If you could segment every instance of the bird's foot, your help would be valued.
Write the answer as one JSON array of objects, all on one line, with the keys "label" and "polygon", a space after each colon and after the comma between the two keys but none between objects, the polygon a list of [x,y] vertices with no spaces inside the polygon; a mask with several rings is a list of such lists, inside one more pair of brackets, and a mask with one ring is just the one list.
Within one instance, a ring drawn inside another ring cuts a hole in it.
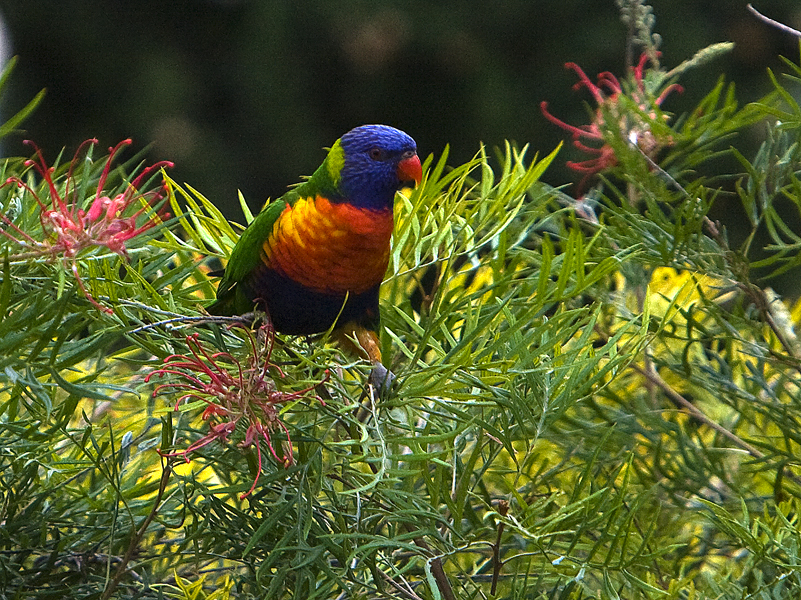
[{"label": "bird's foot", "polygon": [[254,311],[239,315],[240,322],[245,326],[252,327],[256,322],[258,318],[257,313]]},{"label": "bird's foot", "polygon": [[379,362],[375,362],[367,381],[367,386],[363,391],[359,400],[358,407],[354,413],[354,415],[359,422],[365,423],[374,412],[375,405],[372,403],[378,399],[385,399],[389,397],[392,386],[396,378],[394,374]]},{"label": "bird's foot", "polygon": [[371,385],[377,391],[379,398],[386,398],[389,394],[396,377],[394,374],[381,363],[374,363],[373,368],[368,379],[368,385]]},{"label": "bird's foot", "polygon": [[226,323],[231,327],[239,327],[252,330],[257,330],[270,329],[274,334],[274,330],[270,316],[266,311],[255,310],[240,315],[217,317],[222,323]]}]

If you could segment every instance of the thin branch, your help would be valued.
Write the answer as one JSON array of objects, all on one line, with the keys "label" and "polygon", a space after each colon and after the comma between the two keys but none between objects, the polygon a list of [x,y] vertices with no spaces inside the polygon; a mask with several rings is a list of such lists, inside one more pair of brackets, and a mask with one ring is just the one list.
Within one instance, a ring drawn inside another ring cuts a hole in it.
[{"label": "thin branch", "polygon": [[162,326],[177,323],[184,325],[192,325],[212,323],[231,324],[240,324],[248,322],[242,317],[236,316],[232,317],[224,316],[180,316],[142,325],[126,333],[135,334],[152,329],[158,328]]},{"label": "thin branch", "polygon": [[[492,561],[493,569],[490,595],[495,596],[497,584],[500,576],[501,569],[504,563],[500,555],[502,538],[505,526],[504,521],[499,520],[497,531],[496,542],[492,545],[493,557]],[[507,500],[499,500],[498,512],[503,518],[508,514],[509,504]]]},{"label": "thin branch", "polygon": [[[801,359],[797,353],[795,348],[776,322],[770,308],[770,303],[764,291],[752,283],[742,274],[742,270],[737,268],[735,255],[730,249],[717,223],[713,222],[708,216],[703,215],[703,224],[709,234],[722,250],[724,259],[733,271],[743,277],[745,281],[735,280],[735,285],[748,295],[761,312],[765,322],[776,337],[787,355],[798,363]],[[641,154],[652,168],[678,191],[690,200],[694,199],[681,184],[661,167],[636,144],[636,140],[629,140],[629,144]],[[801,373],[801,364],[797,364],[795,368]]]},{"label": "thin branch", "polygon": [[378,572],[386,582],[398,591],[402,596],[411,600],[422,600],[421,597],[414,593],[412,589],[408,587],[408,583],[403,587],[383,571],[381,569],[377,569]]},{"label": "thin branch", "polygon": [[793,28],[765,16],[758,11],[749,3],[746,8],[756,17],[765,23],[793,36],[801,38],[801,32]]},{"label": "thin branch", "polygon": [[120,582],[127,572],[127,567],[134,554],[138,549],[141,541],[149,526],[157,514],[171,474],[171,466],[166,462],[162,468],[162,474],[157,495],[155,499],[151,510],[137,531],[135,531],[124,556],[117,568],[114,578],[108,584],[99,600],[109,600],[114,593]]},{"label": "thin branch", "polygon": [[[457,600],[443,567],[441,557],[437,556],[429,559],[431,567],[431,572],[435,580],[440,593],[445,600]],[[431,553],[431,549],[428,545],[422,538],[417,537],[412,539],[417,546]]]},{"label": "thin branch", "polygon": [[765,455],[759,450],[745,441],[735,434],[710,418],[697,407],[680,394],[666,382],[661,377],[655,369],[649,369],[643,368],[636,364],[632,363],[630,367],[646,378],[651,383],[660,388],[674,403],[683,408],[694,417],[709,427],[722,435],[739,447],[758,459],[764,459]]},{"label": "thin branch", "polygon": [[[655,370],[649,371],[635,364],[629,366],[661,389],[675,403],[684,409],[694,417],[729,440],[734,444],[758,460],[766,460],[766,455],[762,452],[735,434],[710,418],[696,406],[681,395],[665,381]],[[801,486],[801,479],[785,467],[781,467],[781,474],[796,484]]]}]

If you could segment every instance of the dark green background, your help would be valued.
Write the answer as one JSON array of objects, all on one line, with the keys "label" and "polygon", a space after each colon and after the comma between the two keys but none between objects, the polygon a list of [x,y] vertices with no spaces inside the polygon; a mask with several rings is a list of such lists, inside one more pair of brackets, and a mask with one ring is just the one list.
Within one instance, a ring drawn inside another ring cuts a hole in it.
[{"label": "dark green background", "polygon": [[[322,149],[351,127],[372,121],[395,125],[416,137],[422,156],[452,145],[452,164],[470,159],[482,141],[493,147],[508,139],[548,153],[565,135],[541,116],[538,103],[548,99],[553,113],[575,124],[586,122],[585,93],[570,92],[576,76],[563,68],[565,61],[579,62],[591,77],[603,69],[623,74],[625,35],[614,0],[347,1],[161,0],[125,0],[90,2],[83,0],[1,0],[0,5],[19,61],[8,110],[17,109],[43,86],[49,89],[45,101],[27,124],[27,134],[52,158],[65,145],[71,153],[81,140],[97,136],[104,147],[130,136],[138,150],[152,143],[151,158],[174,160],[173,177],[194,186],[240,221],[235,192],[240,188],[254,209],[315,169],[323,157]],[[765,68],[779,66],[778,54],[798,58],[796,41],[757,22],[740,1],[653,1],[665,66],[673,67],[709,43],[736,41],[736,51],[682,80],[687,92],[670,98],[663,108],[676,112],[689,109],[711,88],[721,71],[737,82],[741,101],[754,100],[769,89]],[[789,24],[801,25],[801,4],[795,0],[758,1],[759,10]],[[567,150],[545,177],[552,185],[576,179],[561,164],[571,156]],[[18,138],[6,143],[5,154],[29,154]]]}]

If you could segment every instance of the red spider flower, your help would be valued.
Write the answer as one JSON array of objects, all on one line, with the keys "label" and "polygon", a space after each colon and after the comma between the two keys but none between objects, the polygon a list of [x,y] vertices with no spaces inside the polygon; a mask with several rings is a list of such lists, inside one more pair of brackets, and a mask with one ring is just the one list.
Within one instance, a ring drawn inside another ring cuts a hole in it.
[{"label": "red spider flower", "polygon": [[[88,300],[100,310],[111,313],[111,309],[100,304],[89,293],[79,273],[77,261],[79,253],[87,248],[104,247],[128,260],[126,242],[148,230],[158,223],[158,219],[148,218],[138,225],[141,216],[153,206],[158,205],[167,194],[165,181],[157,190],[140,193],[139,188],[160,168],[173,166],[172,162],[162,161],[147,167],[119,192],[113,193],[105,190],[114,157],[123,148],[133,143],[128,138],[110,149],[108,158],[93,192],[87,193],[82,186],[82,181],[76,181],[75,169],[81,162],[80,155],[85,147],[99,143],[93,138],[81,144],[69,166],[64,183],[59,186],[54,178],[55,169],[47,165],[38,147],[30,141],[25,142],[36,149],[34,158],[25,162],[26,166],[32,166],[43,178],[49,198],[44,198],[18,177],[9,178],[3,185],[14,184],[26,190],[38,202],[42,239],[38,240],[15,225],[6,214],[0,212],[0,217],[7,227],[0,230],[2,234],[27,250],[14,258],[21,259],[43,257],[51,261],[61,261],[65,268],[71,268],[79,287]],[[140,207],[133,212],[128,209],[133,205]]]},{"label": "red spider flower", "polygon": [[[564,66],[579,75],[579,80],[573,87],[575,91],[585,86],[590,92],[598,105],[594,119],[589,125],[573,126],[557,118],[548,111],[548,103],[543,101],[540,106],[544,116],[549,120],[572,134],[574,146],[594,156],[582,162],[566,162],[569,168],[584,174],[581,185],[582,189],[590,177],[617,164],[618,160],[614,149],[605,137],[610,130],[621,139],[637,145],[647,156],[652,157],[663,147],[670,144],[672,140],[656,136],[652,128],[656,119],[667,119],[667,115],[662,115],[656,110],[672,91],[682,91],[681,85],[673,84],[667,86],[656,94],[652,94],[646,87],[644,73],[648,57],[643,53],[637,66],[632,69],[633,87],[628,96],[642,113],[625,109],[621,104],[621,95],[625,94],[623,87],[617,78],[610,72],[600,72],[595,85],[577,64],[570,62]],[[601,146],[588,146],[584,140],[596,143]]]},{"label": "red spider flower", "polygon": [[[313,390],[313,387],[290,393],[278,391],[268,373],[270,367],[278,368],[269,362],[274,340],[274,329],[266,324],[255,335],[245,328],[251,346],[246,366],[227,352],[210,353],[201,343],[197,333],[187,336],[186,341],[191,355],[171,355],[164,360],[164,366],[147,375],[146,382],[152,377],[171,378],[175,380],[158,385],[153,394],[169,393],[180,394],[175,404],[176,411],[183,401],[199,400],[207,404],[201,419],[210,422],[208,433],[182,450],[170,452],[159,452],[166,457],[182,456],[189,462],[188,454],[217,440],[223,442],[234,432],[239,421],[247,422],[245,436],[239,447],[255,447],[258,463],[258,471],[251,487],[241,498],[247,497],[256,487],[262,468],[261,440],[263,440],[274,459],[288,468],[293,462],[292,443],[288,429],[279,417],[276,405],[299,398]],[[286,454],[280,458],[273,445],[270,431],[281,429],[286,437]],[[327,371],[322,383],[330,377]]]}]

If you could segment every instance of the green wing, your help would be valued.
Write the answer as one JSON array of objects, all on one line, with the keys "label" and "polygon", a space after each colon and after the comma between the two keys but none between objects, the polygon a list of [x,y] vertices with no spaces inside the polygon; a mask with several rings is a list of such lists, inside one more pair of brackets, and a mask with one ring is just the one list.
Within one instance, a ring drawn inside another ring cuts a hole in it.
[{"label": "green wing", "polygon": [[274,224],[288,204],[292,205],[297,198],[297,192],[293,190],[267,205],[263,209],[243,232],[232,252],[224,274],[217,290],[217,300],[207,307],[208,313],[218,315],[228,315],[239,314],[252,310],[252,302],[239,293],[237,284],[250,274],[261,262],[261,247],[271,234]]},{"label": "green wing", "polygon": [[242,314],[252,310],[253,302],[242,293],[238,284],[247,277],[259,266],[261,260],[261,248],[270,235],[276,221],[287,206],[292,206],[300,197],[311,197],[320,194],[338,193],[339,173],[344,163],[344,154],[338,139],[324,161],[309,179],[270,204],[266,205],[242,234],[232,253],[217,291],[217,300],[206,308],[210,314],[229,315]]}]

